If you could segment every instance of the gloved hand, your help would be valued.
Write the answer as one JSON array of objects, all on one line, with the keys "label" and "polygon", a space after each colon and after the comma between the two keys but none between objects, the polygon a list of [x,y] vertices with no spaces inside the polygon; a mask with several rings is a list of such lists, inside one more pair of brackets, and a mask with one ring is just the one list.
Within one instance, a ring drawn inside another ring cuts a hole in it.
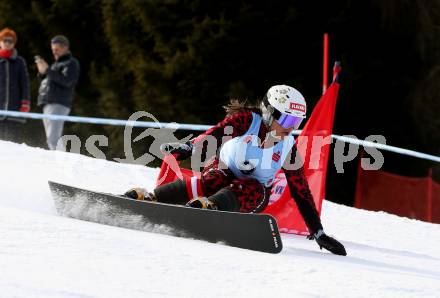
[{"label": "gloved hand", "polygon": [[28,100],[22,100],[21,103],[20,112],[29,112],[30,110],[30,101]]},{"label": "gloved hand", "polygon": [[180,161],[188,158],[192,156],[193,148],[193,144],[189,141],[185,143],[167,143],[163,144],[160,146],[160,150],[165,154],[171,154],[175,156],[176,160]]},{"label": "gloved hand", "polygon": [[327,250],[334,254],[339,255],[346,256],[347,254],[345,248],[340,242],[335,239],[331,237],[326,235],[323,230],[320,230],[316,233],[308,236],[309,240],[315,239],[321,250],[323,247]]}]

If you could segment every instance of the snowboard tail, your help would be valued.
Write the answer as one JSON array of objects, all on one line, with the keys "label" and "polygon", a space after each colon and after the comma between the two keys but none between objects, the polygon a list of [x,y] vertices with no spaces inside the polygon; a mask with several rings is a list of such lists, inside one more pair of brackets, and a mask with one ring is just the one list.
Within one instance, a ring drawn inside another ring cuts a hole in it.
[{"label": "snowboard tail", "polygon": [[177,205],[173,205],[155,202],[140,201],[116,195],[92,191],[48,181],[58,214],[78,219],[127,228],[170,234],[176,236],[198,239],[216,243],[220,243],[235,247],[270,253],[279,253],[282,249],[282,243],[276,220],[269,214],[252,214],[198,209]]}]

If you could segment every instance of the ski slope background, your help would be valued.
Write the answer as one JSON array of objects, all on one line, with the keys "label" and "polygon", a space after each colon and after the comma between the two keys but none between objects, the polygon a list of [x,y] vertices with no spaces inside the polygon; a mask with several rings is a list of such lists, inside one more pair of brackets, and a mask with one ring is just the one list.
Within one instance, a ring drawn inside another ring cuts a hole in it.
[{"label": "ski slope background", "polygon": [[0,141],[0,297],[272,297],[440,297],[440,226],[381,213],[364,211],[324,201],[322,219],[326,233],[334,236],[344,244],[348,253],[347,257],[336,256],[319,249],[316,243],[300,236],[283,235],[284,250],[279,254],[273,255],[151,232],[139,231],[98,224],[57,216],[46,181],[50,180],[93,190],[117,193],[121,193],[134,186],[153,188],[158,169],[99,160],[71,153],[56,152]]}]

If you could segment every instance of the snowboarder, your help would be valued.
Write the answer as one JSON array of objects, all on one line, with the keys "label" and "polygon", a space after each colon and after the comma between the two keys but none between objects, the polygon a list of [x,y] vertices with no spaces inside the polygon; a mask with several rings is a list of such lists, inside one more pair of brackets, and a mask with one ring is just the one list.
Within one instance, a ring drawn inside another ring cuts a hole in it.
[{"label": "snowboarder", "polygon": [[[254,213],[262,212],[268,204],[271,188],[275,174],[282,168],[285,174],[290,192],[297,205],[310,233],[309,239],[315,239],[318,245],[337,255],[347,255],[344,246],[339,242],[325,233],[302,167],[295,170],[290,162],[296,160],[297,149],[291,130],[298,129],[306,115],[306,102],[301,93],[291,86],[277,85],[269,89],[260,106],[250,107],[233,99],[226,108],[227,115],[225,119],[198,137],[185,143],[173,143],[163,144],[161,148],[164,153],[173,154],[178,161],[191,157],[197,146],[201,145],[210,135],[217,140],[218,147],[217,153],[203,169],[199,178],[193,177],[187,181],[179,180],[157,187],[152,193],[140,188],[134,188],[124,194],[130,198],[176,204],[185,204],[191,207],[227,211]],[[222,145],[222,140],[226,137],[224,132],[228,130],[227,141]]]}]

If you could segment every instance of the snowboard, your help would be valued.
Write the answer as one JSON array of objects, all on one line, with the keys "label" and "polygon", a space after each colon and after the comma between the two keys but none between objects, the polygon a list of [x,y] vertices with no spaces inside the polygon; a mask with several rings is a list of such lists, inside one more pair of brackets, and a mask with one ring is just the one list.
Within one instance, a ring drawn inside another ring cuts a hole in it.
[{"label": "snowboard", "polygon": [[181,237],[192,238],[235,247],[269,253],[279,253],[282,249],[282,242],[275,218],[267,214],[251,214],[199,209],[176,205],[154,202],[134,200],[123,196],[87,190],[49,181],[49,186],[54,200],[57,214],[88,221],[127,228],[167,234]]}]

